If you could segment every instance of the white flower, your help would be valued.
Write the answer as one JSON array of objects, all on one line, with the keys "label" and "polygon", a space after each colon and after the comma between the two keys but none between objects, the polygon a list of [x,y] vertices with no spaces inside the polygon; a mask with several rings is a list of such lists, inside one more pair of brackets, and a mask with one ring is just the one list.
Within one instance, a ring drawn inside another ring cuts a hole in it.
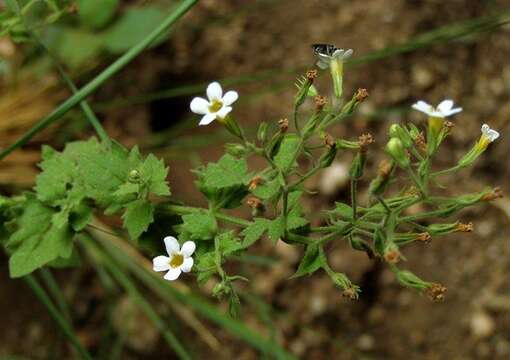
[{"label": "white flower", "polygon": [[448,117],[462,111],[462,108],[453,108],[454,104],[453,100],[445,100],[440,103],[437,107],[435,107],[421,100],[412,105],[413,109],[423,112],[431,117],[442,118]]},{"label": "white flower", "polygon": [[190,106],[191,111],[200,115],[204,115],[198,125],[207,125],[216,119],[224,119],[232,110],[231,106],[238,98],[238,93],[235,91],[229,91],[224,94],[221,85],[217,82],[213,82],[208,85],[206,92],[208,100],[200,97],[196,97],[191,101]]},{"label": "white flower", "polygon": [[164,279],[172,281],[177,279],[180,276],[181,272],[189,272],[194,264],[194,260],[191,256],[195,250],[196,246],[193,241],[188,241],[183,244],[181,248],[176,238],[169,236],[164,238],[166,250],[169,256],[158,256],[153,259],[153,270],[158,272],[165,271],[169,271],[165,274]]},{"label": "white flower", "polygon": [[322,53],[318,53],[317,55],[319,58],[317,65],[319,68],[324,70],[328,68],[333,60],[343,61],[347,59],[352,56],[354,50],[350,49],[345,50],[343,49],[337,49],[330,55]]},{"label": "white flower", "polygon": [[492,142],[496,140],[500,136],[499,132],[490,128],[489,125],[485,124],[483,124],[481,128],[482,136],[483,137],[484,137],[490,142]]}]

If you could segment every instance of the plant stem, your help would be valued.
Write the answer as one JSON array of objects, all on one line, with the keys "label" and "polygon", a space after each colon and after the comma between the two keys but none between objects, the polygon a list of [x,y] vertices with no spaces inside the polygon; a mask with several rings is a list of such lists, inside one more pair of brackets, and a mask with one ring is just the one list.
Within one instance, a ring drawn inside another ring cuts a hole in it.
[{"label": "plant stem", "polygon": [[40,273],[43,280],[52,295],[60,308],[64,316],[67,320],[71,320],[71,313],[69,307],[65,301],[65,297],[60,288],[59,285],[48,268],[44,267],[40,269]]},{"label": "plant stem", "polygon": [[357,180],[355,179],[351,179],[351,202],[353,213],[353,221],[356,222],[357,218]]},{"label": "plant stem", "polygon": [[92,360],[92,357],[81,344],[76,336],[73,331],[70,324],[66,320],[59,312],[49,297],[46,292],[40,285],[36,279],[32,275],[28,275],[23,278],[28,285],[32,290],[36,296],[47,309],[49,313],[53,318],[64,334],[68,339],[71,343],[82,359]]},{"label": "plant stem", "polygon": [[58,120],[72,108],[96,90],[110,78],[122,69],[128,64],[144,50],[154,42],[154,41],[198,2],[198,0],[184,0],[173,12],[166,17],[161,24],[146,37],[136,45],[131,48],[113,63],[91,81],[66,100],[52,112],[42,119],[37,123],[14,143],[9,146],[0,153],[0,160],[4,158],[17,148],[22,146],[28,142],[32,137],[53,123]]}]

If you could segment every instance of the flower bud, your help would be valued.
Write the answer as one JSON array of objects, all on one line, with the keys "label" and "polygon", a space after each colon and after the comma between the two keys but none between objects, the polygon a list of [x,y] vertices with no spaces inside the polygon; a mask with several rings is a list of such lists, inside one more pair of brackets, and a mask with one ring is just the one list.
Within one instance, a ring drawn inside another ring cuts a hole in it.
[{"label": "flower bud", "polygon": [[259,184],[260,184],[263,182],[263,178],[260,176],[255,176],[249,181],[248,188],[251,191],[255,190]]},{"label": "flower bud", "polygon": [[233,156],[239,157],[247,154],[247,150],[246,147],[240,144],[234,143],[228,143],[224,145],[227,153]]},{"label": "flower bud", "polygon": [[313,83],[313,82],[317,75],[317,71],[315,70],[311,70],[307,72],[307,75],[305,80],[298,81],[296,85],[298,87],[298,91],[295,97],[295,107],[298,107],[302,105],[306,99],[308,95],[309,90]]},{"label": "flower bud", "polygon": [[392,124],[389,129],[389,133],[390,137],[400,139],[405,148],[411,148],[413,145],[413,140],[410,135],[408,131],[399,125],[397,124]]},{"label": "flower bud", "polygon": [[496,199],[504,197],[502,189],[500,187],[496,187],[489,192],[483,195],[481,198],[482,201],[491,201]]},{"label": "flower bud", "polygon": [[141,175],[139,171],[135,169],[134,169],[132,170],[131,170],[128,176],[128,182],[136,184],[141,182]]},{"label": "flower bud", "polygon": [[281,133],[283,133],[287,132],[289,126],[289,122],[287,118],[283,118],[278,121],[278,125]]},{"label": "flower bud", "polygon": [[401,254],[396,246],[392,245],[394,246],[389,246],[385,249],[384,256],[385,261],[390,264],[397,264],[401,259]]},{"label": "flower bud", "polygon": [[391,138],[388,142],[386,146],[386,151],[396,162],[400,167],[405,169],[409,167],[410,163],[409,157],[404,148],[401,141],[397,138]]},{"label": "flower bud", "polygon": [[436,301],[440,301],[444,300],[444,294],[446,293],[447,289],[447,288],[440,284],[436,283],[431,283],[427,290],[427,294],[431,300]]},{"label": "flower bud", "polygon": [[350,170],[350,175],[353,180],[357,180],[362,177],[366,161],[366,153],[361,151],[359,151],[356,155],[352,162]]},{"label": "flower bud", "polygon": [[427,290],[433,286],[433,284],[425,281],[421,279],[413,273],[409,271],[397,269],[396,272],[396,276],[398,281],[401,285],[419,290]]},{"label": "flower bud", "polygon": [[257,138],[260,142],[264,143],[266,141],[267,135],[268,124],[266,122],[262,122],[259,126],[257,132]]},{"label": "flower bud", "polygon": [[319,161],[319,165],[322,169],[323,168],[329,167],[334,160],[336,156],[337,152],[337,149],[335,141],[333,140],[331,136],[327,135],[325,138],[325,142],[326,144],[327,150],[321,157]]},{"label": "flower bud", "polygon": [[369,190],[370,194],[375,195],[381,195],[385,190],[389,182],[391,174],[396,164],[392,161],[383,160],[379,166],[379,171],[377,177],[373,180],[371,182],[369,186]]}]

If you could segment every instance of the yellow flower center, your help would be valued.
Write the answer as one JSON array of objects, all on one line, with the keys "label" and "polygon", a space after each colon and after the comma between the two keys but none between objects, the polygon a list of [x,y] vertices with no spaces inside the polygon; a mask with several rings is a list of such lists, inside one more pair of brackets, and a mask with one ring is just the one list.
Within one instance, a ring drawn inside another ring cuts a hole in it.
[{"label": "yellow flower center", "polygon": [[212,101],[209,107],[209,111],[213,113],[215,113],[219,111],[223,106],[223,102],[220,100],[216,99]]},{"label": "yellow flower center", "polygon": [[169,264],[172,268],[175,268],[181,266],[183,263],[184,259],[183,255],[179,254],[173,254],[170,259]]}]

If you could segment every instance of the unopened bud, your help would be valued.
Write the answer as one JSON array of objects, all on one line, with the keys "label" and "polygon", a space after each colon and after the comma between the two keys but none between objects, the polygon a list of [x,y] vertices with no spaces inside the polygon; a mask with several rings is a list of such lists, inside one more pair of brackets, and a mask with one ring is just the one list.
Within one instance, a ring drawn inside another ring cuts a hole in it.
[{"label": "unopened bud", "polygon": [[250,180],[249,183],[248,189],[251,191],[255,190],[259,184],[261,184],[263,181],[262,177],[258,176],[256,176]]},{"label": "unopened bud", "polygon": [[227,153],[234,156],[242,156],[246,154],[247,153],[247,149],[243,145],[235,143],[228,143],[224,145]]},{"label": "unopened bud", "polygon": [[132,183],[139,183],[141,180],[141,175],[139,171],[135,169],[131,170],[128,176],[128,181]]},{"label": "unopened bud", "polygon": [[357,300],[359,296],[359,295],[356,289],[355,289],[351,287],[346,289],[342,292],[342,294],[343,296],[351,300]]},{"label": "unopened bud", "polygon": [[492,201],[496,199],[504,197],[502,189],[499,187],[495,187],[492,191],[482,196],[481,199],[483,201]]},{"label": "unopened bud", "polygon": [[369,95],[367,89],[361,88],[357,90],[354,96],[357,102],[360,103],[364,101]]},{"label": "unopened bud", "polygon": [[289,124],[289,122],[287,118],[283,118],[278,121],[278,125],[281,132],[284,133],[288,130]]},{"label": "unopened bud", "polygon": [[474,228],[472,222],[470,222],[466,224],[462,223],[458,223],[455,229],[456,232],[472,232]]},{"label": "unopened bud", "polygon": [[268,124],[266,122],[262,122],[259,126],[257,132],[257,139],[262,142],[265,142],[267,135]]},{"label": "unopened bud", "polygon": [[427,243],[429,243],[431,239],[431,235],[427,232],[422,232],[424,233],[420,233],[416,236],[416,240],[419,241]]},{"label": "unopened bud", "polygon": [[336,147],[336,143],[334,138],[330,135],[329,134],[325,134],[323,140],[325,145],[329,148],[331,148]]},{"label": "unopened bud", "polygon": [[306,73],[306,77],[310,82],[311,84],[317,77],[318,73],[316,69],[312,69],[314,70],[308,70]]},{"label": "unopened bud", "polygon": [[436,283],[432,283],[428,289],[427,290],[427,294],[431,300],[436,301],[440,301],[444,300],[444,294],[446,293],[447,289],[447,288],[440,284]]},{"label": "unopened bud", "polygon": [[421,151],[425,153],[427,152],[427,144],[423,132],[420,132],[415,138],[414,140],[416,144]]},{"label": "unopened bud", "polygon": [[327,99],[324,97],[320,95],[319,95],[315,97],[314,100],[316,106],[316,110],[317,112],[321,112],[326,104],[327,103]]},{"label": "unopened bud", "polygon": [[401,141],[397,138],[391,138],[386,146],[386,150],[389,155],[395,160],[400,167],[405,169],[409,167],[410,163],[409,157],[404,148]]},{"label": "unopened bud", "polygon": [[253,209],[260,210],[263,206],[263,204],[261,200],[255,197],[250,197],[246,200],[246,204]]},{"label": "unopened bud", "polygon": [[373,137],[370,133],[366,133],[368,134],[362,134],[359,138],[360,153],[361,152],[366,152],[367,149],[369,145],[373,144],[375,141]]},{"label": "unopened bud", "polygon": [[401,258],[401,255],[398,249],[390,249],[384,253],[384,260],[390,264],[395,264],[399,262]]}]

